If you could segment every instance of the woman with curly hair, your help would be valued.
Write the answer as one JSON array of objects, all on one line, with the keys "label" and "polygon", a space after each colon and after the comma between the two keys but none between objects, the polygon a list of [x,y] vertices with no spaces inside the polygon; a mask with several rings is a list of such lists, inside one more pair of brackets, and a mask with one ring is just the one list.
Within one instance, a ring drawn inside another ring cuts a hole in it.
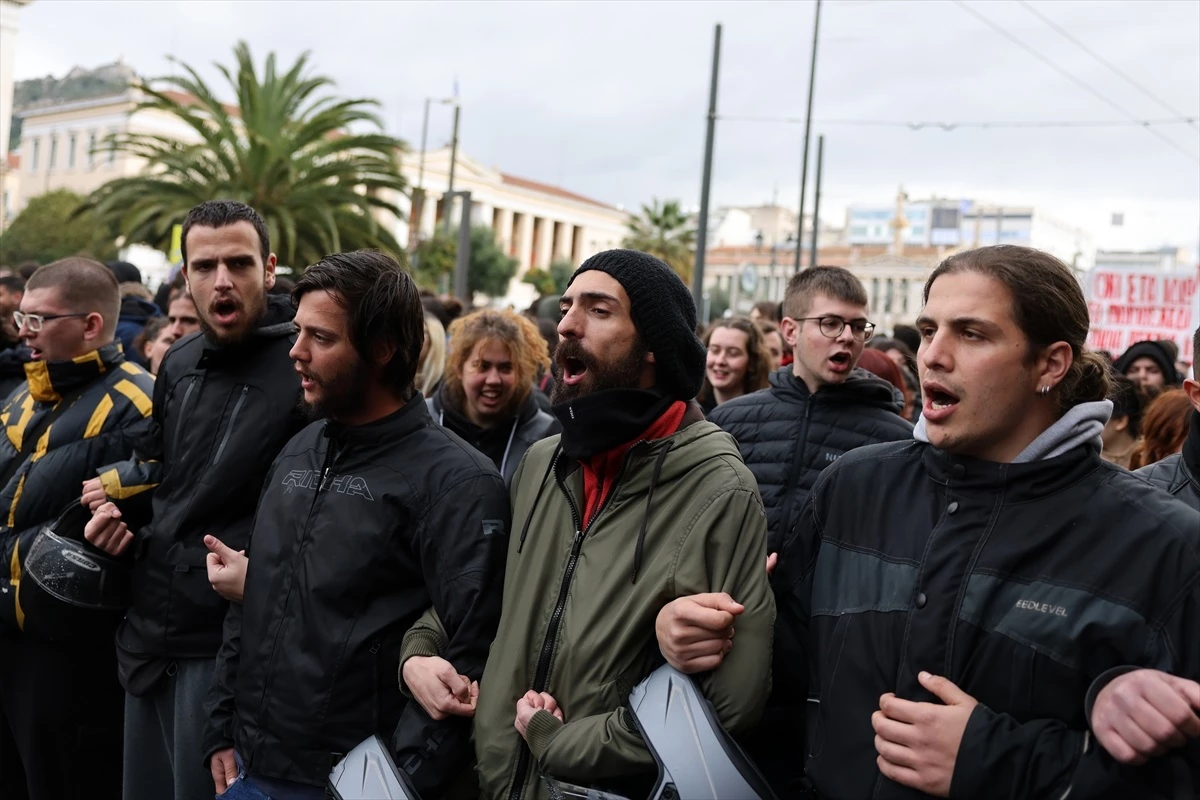
[{"label": "woman with curly hair", "polygon": [[1142,419],[1142,438],[1131,459],[1130,469],[1135,470],[1155,463],[1168,456],[1180,453],[1187,436],[1192,407],[1185,392],[1180,389],[1170,389],[1160,394],[1147,408]]},{"label": "woman with curly hair", "polygon": [[506,481],[510,480],[526,451],[534,442],[558,432],[559,424],[553,416],[540,409],[534,397],[534,382],[550,365],[547,344],[536,324],[523,315],[507,310],[484,309],[454,320],[450,325],[444,376],[441,386],[427,401],[433,419],[448,428],[493,461]]},{"label": "woman with curly hair", "polygon": [[771,361],[764,335],[759,327],[747,317],[733,317],[718,320],[709,327],[703,338],[707,351],[705,379],[697,399],[706,415],[718,405],[729,400],[767,387]]}]

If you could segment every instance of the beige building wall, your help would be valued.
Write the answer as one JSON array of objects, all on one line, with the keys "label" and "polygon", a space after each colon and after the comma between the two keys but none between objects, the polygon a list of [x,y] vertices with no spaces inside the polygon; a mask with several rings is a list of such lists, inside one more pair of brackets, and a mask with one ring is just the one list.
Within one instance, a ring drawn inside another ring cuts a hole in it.
[{"label": "beige building wall", "polygon": [[137,91],[132,89],[121,94],[26,109],[21,114],[23,122],[20,152],[21,193],[17,207],[22,208],[33,198],[52,190],[65,189],[85,196],[112,179],[137,175],[144,167],[144,160],[115,151],[105,145],[107,136],[120,133],[160,134],[186,141],[195,141],[198,137],[188,126],[170,115],[156,110],[135,110],[139,99]]},{"label": "beige building wall", "polygon": [[[619,247],[626,234],[630,215],[623,210],[556,187],[503,173],[498,169],[485,167],[459,152],[455,173],[455,191],[472,191],[472,223],[492,227],[502,248],[519,262],[518,274],[502,302],[518,308],[528,307],[537,292],[521,279],[532,268],[546,269],[555,258],[566,259],[577,265],[598,251]],[[449,173],[449,148],[426,152],[423,187],[428,196],[420,224],[420,238],[428,238],[444,221],[436,216],[440,197],[447,190]],[[402,170],[411,187],[416,186],[420,153],[407,153],[402,158]],[[392,220],[398,241],[409,240],[408,213],[402,220]],[[389,200],[407,212],[410,203],[406,197],[390,196]],[[456,208],[451,218],[456,226],[460,213]]]}]

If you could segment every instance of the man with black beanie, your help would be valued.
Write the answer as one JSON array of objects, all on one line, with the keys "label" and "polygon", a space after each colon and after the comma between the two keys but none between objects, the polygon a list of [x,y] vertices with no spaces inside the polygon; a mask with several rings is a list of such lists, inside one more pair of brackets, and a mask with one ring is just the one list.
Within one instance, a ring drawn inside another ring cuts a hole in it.
[{"label": "man with black beanie", "polygon": [[1178,385],[1178,378],[1172,354],[1161,342],[1145,340],[1131,345],[1114,363],[1114,370],[1140,386],[1154,390],[1159,390]]},{"label": "man with black beanie", "polygon": [[[702,382],[705,352],[695,333],[696,311],[687,288],[665,263],[639,251],[615,250],[594,255],[577,270],[561,299],[554,409],[564,432],[532,445],[512,481],[513,535],[510,539],[500,628],[485,669],[475,717],[475,738],[482,798],[547,798],[547,778],[604,788],[632,797],[653,783],[655,763],[626,706],[630,690],[662,663],[654,638],[655,616],[668,600],[695,592],[728,592],[739,599],[737,631],[739,655],[698,680],[725,727],[736,735],[757,722],[769,690],[770,644],[774,610],[765,572],[766,521],[754,478],[742,462],[733,439],[705,419],[693,400]],[[402,654],[403,679],[420,701],[421,672],[450,666],[437,657],[444,644],[435,619],[411,631]]]},{"label": "man with black beanie", "polygon": [[1193,378],[1183,381],[1183,388],[1193,408],[1189,421],[1189,431],[1181,452],[1138,470],[1137,473],[1194,508],[1200,511],[1200,358],[1195,357],[1200,348],[1200,326],[1193,333],[1193,357],[1192,370]]}]

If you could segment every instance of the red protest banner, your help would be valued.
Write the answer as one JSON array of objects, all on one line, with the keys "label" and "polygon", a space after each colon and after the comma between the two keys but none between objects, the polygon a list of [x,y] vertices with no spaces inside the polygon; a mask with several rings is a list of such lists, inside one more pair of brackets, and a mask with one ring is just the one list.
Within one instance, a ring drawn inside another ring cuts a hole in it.
[{"label": "red protest banner", "polygon": [[1093,270],[1085,279],[1091,322],[1088,344],[1092,349],[1106,350],[1117,356],[1137,341],[1170,339],[1178,343],[1181,361],[1191,362],[1194,357],[1192,350],[1192,333],[1200,321],[1200,267],[1192,270],[1169,272],[1128,269]]}]

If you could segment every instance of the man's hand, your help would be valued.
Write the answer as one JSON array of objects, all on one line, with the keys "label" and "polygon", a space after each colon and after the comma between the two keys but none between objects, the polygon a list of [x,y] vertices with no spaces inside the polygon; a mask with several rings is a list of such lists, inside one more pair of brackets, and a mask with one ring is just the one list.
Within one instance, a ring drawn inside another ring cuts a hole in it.
[{"label": "man's hand", "polygon": [[664,606],[656,620],[656,636],[662,653],[669,664],[688,675],[712,670],[718,667],[732,647],[734,619],[744,611],[744,606],[736,602],[727,593],[706,593],[676,599]]},{"label": "man's hand", "polygon": [[108,502],[98,507],[92,518],[85,527],[85,539],[97,548],[113,556],[120,556],[133,540],[134,535],[121,520],[121,513],[114,503]]},{"label": "man's hand", "polygon": [[768,578],[772,577],[778,562],[778,553],[770,553],[767,558],[766,567]]},{"label": "man's hand", "polygon": [[244,551],[234,551],[214,536],[206,535],[203,540],[205,545],[210,551],[206,557],[207,577],[213,589],[226,600],[242,603],[248,560]]},{"label": "man's hand", "polygon": [[881,696],[880,709],[872,715],[872,725],[876,733],[877,765],[884,776],[900,784],[939,797],[948,797],[958,752],[968,721],[978,702],[945,678],[922,672],[917,676],[922,686],[943,701],[946,705],[906,701],[890,693]]},{"label": "man's hand", "polygon": [[1137,765],[1200,736],[1200,683],[1155,670],[1143,669],[1120,675],[1107,684],[1096,697],[1091,716],[1091,727],[1099,743],[1119,763]]},{"label": "man's hand", "polygon": [[477,683],[458,673],[449,662],[439,657],[414,656],[406,659],[402,667],[402,673],[405,684],[413,696],[430,717],[435,720],[443,720],[450,716],[474,717],[479,689]]},{"label": "man's hand", "polygon": [[82,495],[81,504],[94,514],[100,506],[106,502],[107,496],[100,478],[96,477],[83,482],[82,487]]},{"label": "man's hand", "polygon": [[544,709],[555,716],[561,722],[565,722],[563,714],[554,698],[545,692],[538,693],[531,690],[517,702],[516,715],[514,726],[522,738],[526,738],[527,727],[530,720],[538,710]]},{"label": "man's hand", "polygon": [[215,752],[210,759],[210,768],[217,794],[221,794],[227,791],[229,786],[236,780],[239,771],[237,767],[233,747]]}]

